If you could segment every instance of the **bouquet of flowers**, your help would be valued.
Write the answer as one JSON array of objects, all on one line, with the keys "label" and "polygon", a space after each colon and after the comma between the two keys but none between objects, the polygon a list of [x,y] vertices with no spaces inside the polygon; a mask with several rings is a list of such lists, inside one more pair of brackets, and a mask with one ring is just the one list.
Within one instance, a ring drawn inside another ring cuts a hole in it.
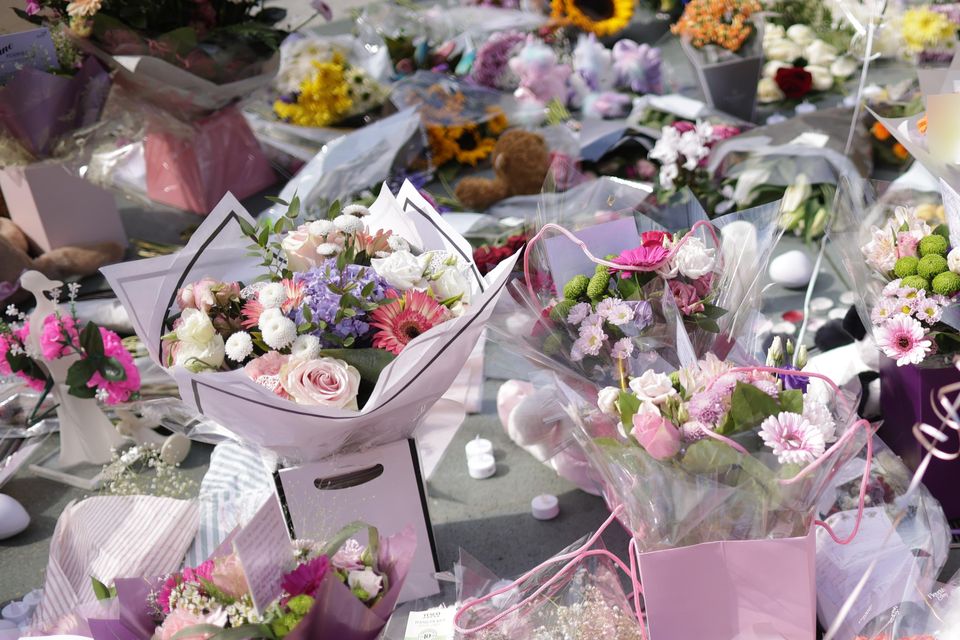
[{"label": "bouquet of flowers", "polygon": [[[624,377],[618,386],[602,388],[584,380],[560,385],[569,398],[571,414],[578,423],[577,436],[604,479],[606,499],[632,533],[644,589],[645,618],[653,638],[689,638],[712,634],[730,638],[760,627],[788,637],[810,637],[815,634],[815,614],[812,525],[820,496],[838,468],[862,449],[864,440],[855,411],[856,403],[825,377],[798,370],[806,363],[800,349],[790,361],[775,343],[765,366],[737,364],[711,355],[676,369],[658,361],[640,375]],[[720,582],[735,592],[704,614],[702,599]],[[777,607],[773,607],[759,594],[777,593]]]},{"label": "bouquet of flowers", "polygon": [[[737,126],[725,124],[712,124],[706,121],[694,123],[681,120],[663,127],[659,138],[648,154],[649,159],[659,164],[656,182],[656,195],[658,203],[665,204],[686,186],[705,204],[707,209],[714,211],[719,195],[713,184],[713,177],[706,168],[712,148],[721,141],[740,135],[741,129]],[[726,212],[718,209],[717,214]]]},{"label": "bouquet of flowers", "polygon": [[[119,603],[118,619],[87,619],[94,640],[118,637],[168,639],[229,633],[235,637],[273,640],[326,637],[372,640],[381,632],[394,608],[410,566],[417,540],[410,529],[381,540],[377,530],[369,526],[366,545],[353,538],[364,526],[356,522],[325,543],[311,540],[288,541],[289,549],[267,548],[268,560],[252,558],[229,542],[245,531],[239,528],[206,562],[157,579],[129,578],[117,579],[112,589],[94,580],[94,591],[103,599],[116,598]],[[254,562],[280,563],[269,567],[271,576],[266,583],[251,583],[249,572],[265,570]],[[263,508],[280,509],[272,500]]]},{"label": "bouquet of flowers", "polygon": [[680,37],[685,52],[697,72],[698,81],[710,106],[746,120],[751,120],[756,103],[756,84],[760,73],[763,57],[754,20],[762,8],[758,0],[693,0],[686,5],[680,18],[671,28],[672,32]]},{"label": "bouquet of flowers", "polygon": [[954,57],[958,25],[960,25],[960,7],[955,3],[932,3],[912,6],[906,10],[893,21],[893,27],[898,30],[903,46],[901,52],[922,64],[947,63]]},{"label": "bouquet of flowers", "polygon": [[273,103],[273,113],[281,120],[295,125],[307,127],[323,127],[333,125],[348,125],[354,121],[360,122],[363,116],[380,106],[386,99],[388,91],[368,69],[354,61],[349,51],[345,51],[334,42],[310,36],[290,36],[281,47],[281,64],[275,86],[278,96]]},{"label": "bouquet of flowers", "polygon": [[813,27],[806,24],[798,23],[784,26],[777,24],[766,26],[763,35],[763,52],[767,62],[763,68],[763,74],[758,86],[758,98],[761,103],[771,103],[785,101],[801,101],[842,87],[843,83],[858,70],[858,63],[852,58],[838,52],[846,50],[847,46],[832,44],[818,37]]},{"label": "bouquet of flowers", "polygon": [[[398,200],[385,188],[370,209],[357,205],[331,208],[332,217],[296,225],[299,203],[292,199],[285,217],[257,225],[228,197],[177,255],[106,268],[107,278],[135,320],[134,325],[155,361],[171,368],[185,400],[244,440],[298,461],[319,459],[343,449],[392,442],[409,434],[447,387],[437,380],[452,380],[473,348],[513,265],[508,259],[484,279],[473,262],[470,246],[434,211],[411,184],[402,186]],[[151,282],[160,292],[151,304],[138,289]],[[389,409],[390,421],[380,418]]]}]

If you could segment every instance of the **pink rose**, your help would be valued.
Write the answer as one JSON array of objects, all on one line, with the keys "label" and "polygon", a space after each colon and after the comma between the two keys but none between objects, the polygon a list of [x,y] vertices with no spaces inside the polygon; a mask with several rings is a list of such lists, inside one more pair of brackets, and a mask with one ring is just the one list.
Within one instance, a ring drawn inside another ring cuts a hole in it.
[{"label": "pink rose", "polygon": [[[177,633],[185,629],[195,626],[208,623],[205,618],[192,614],[180,609],[175,609],[167,617],[156,631],[153,637],[154,640],[172,640]],[[196,635],[184,636],[180,636],[180,640],[205,640],[213,636],[211,633],[197,633]]]},{"label": "pink rose", "polygon": [[917,250],[918,240],[911,232],[899,232],[896,239],[897,249],[897,257],[899,258],[917,255]]},{"label": "pink rose", "polygon": [[238,282],[221,282],[210,277],[204,277],[199,281],[188,285],[177,292],[176,303],[182,311],[189,308],[197,309],[206,313],[215,306],[225,307],[232,301],[240,301],[240,288]]},{"label": "pink rose", "polygon": [[290,356],[271,351],[251,361],[245,365],[244,370],[250,378],[259,384],[265,386],[278,395],[285,398],[290,398],[280,382],[280,371],[288,363]]},{"label": "pink rose", "polygon": [[321,257],[317,252],[318,238],[310,234],[307,225],[302,225],[285,236],[281,243],[282,248],[287,260],[288,266],[291,271],[298,272],[306,271],[320,263]]},{"label": "pink rose", "polygon": [[663,460],[674,456],[679,452],[680,444],[680,432],[673,424],[658,413],[639,413],[633,416],[633,427],[630,433],[652,457],[658,460]]},{"label": "pink rose", "polygon": [[217,559],[211,577],[211,581],[215,586],[226,594],[234,598],[239,598],[249,592],[247,581],[238,557],[234,554],[231,554],[224,558]]},{"label": "pink rose", "polygon": [[317,405],[357,409],[357,394],[359,389],[360,375],[357,369],[336,358],[323,357],[311,360],[291,361],[281,371],[281,384],[294,401],[300,404]]},{"label": "pink rose", "polygon": [[684,283],[675,279],[669,281],[669,286],[678,307],[683,314],[687,316],[704,311],[704,305],[700,302],[701,298],[698,294],[696,288],[692,285]]},{"label": "pink rose", "polygon": [[709,273],[693,281],[693,286],[697,295],[700,299],[706,298],[710,293],[713,281],[713,273]]}]

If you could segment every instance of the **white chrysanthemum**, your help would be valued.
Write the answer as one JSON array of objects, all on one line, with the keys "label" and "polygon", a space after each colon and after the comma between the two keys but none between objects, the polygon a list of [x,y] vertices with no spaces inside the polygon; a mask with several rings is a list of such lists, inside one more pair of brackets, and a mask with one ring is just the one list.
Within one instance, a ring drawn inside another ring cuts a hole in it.
[{"label": "white chrysanthemum", "polygon": [[320,353],[320,339],[313,335],[300,335],[295,340],[291,348],[291,356],[301,359],[310,360],[318,358]]},{"label": "white chrysanthemum", "polygon": [[765,445],[771,448],[781,464],[801,464],[813,462],[825,452],[825,443],[823,434],[819,428],[813,425],[802,415],[790,412],[781,412],[776,416],[769,416],[761,425],[759,434]]},{"label": "white chrysanthemum", "polygon": [[364,224],[360,219],[354,216],[342,214],[333,219],[333,223],[338,230],[346,234],[354,234],[364,229]]},{"label": "white chrysanthemum", "polygon": [[317,220],[310,223],[307,228],[308,232],[311,236],[325,236],[332,233],[336,230],[334,223],[329,220]]},{"label": "white chrysanthemum", "polygon": [[567,322],[574,325],[578,325],[586,319],[592,310],[590,303],[578,303],[571,308],[567,316]]},{"label": "white chrysanthemum", "polygon": [[370,215],[370,210],[365,206],[358,204],[352,204],[343,208],[341,212],[344,215],[354,216],[358,217],[362,217]]},{"label": "white chrysanthemum", "polygon": [[410,247],[409,243],[403,238],[397,235],[390,235],[387,240],[389,246],[391,250],[396,251],[409,251]]},{"label": "white chrysanthemum", "polygon": [[812,425],[820,430],[826,443],[833,442],[836,438],[836,423],[828,406],[816,399],[813,395],[808,393],[804,396],[803,403],[803,417]]},{"label": "white chrysanthemum", "polygon": [[337,255],[341,251],[341,247],[339,245],[332,243],[323,243],[318,245],[316,250],[319,255],[326,257]]},{"label": "white chrysanthemum", "polygon": [[296,338],[296,326],[294,322],[278,313],[267,315],[266,320],[262,314],[259,323],[264,342],[273,349],[283,349],[292,343]]},{"label": "white chrysanthemum", "polygon": [[287,297],[285,287],[280,283],[269,283],[258,292],[258,300],[264,309],[271,309],[278,308],[286,301]]},{"label": "white chrysanthemum", "polygon": [[246,332],[241,331],[233,334],[228,338],[225,344],[225,351],[226,357],[235,362],[243,362],[253,352],[253,345],[251,336]]}]

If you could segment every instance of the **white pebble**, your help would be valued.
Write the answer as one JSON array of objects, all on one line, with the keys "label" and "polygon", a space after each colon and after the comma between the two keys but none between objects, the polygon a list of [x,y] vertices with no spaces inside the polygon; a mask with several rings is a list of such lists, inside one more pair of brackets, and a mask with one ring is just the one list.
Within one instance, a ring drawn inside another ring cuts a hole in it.
[{"label": "white pebble", "polygon": [[771,261],[769,269],[770,278],[776,283],[788,288],[802,288],[809,282],[813,272],[813,262],[805,251],[792,250],[779,255]]},{"label": "white pebble", "polygon": [[828,310],[834,306],[833,300],[827,297],[818,297],[812,299],[810,302],[810,310],[813,312],[822,312]]},{"label": "white pebble", "polygon": [[783,321],[773,325],[771,329],[771,333],[775,335],[778,334],[792,334],[796,332],[797,328],[795,324],[791,322],[787,321]]}]

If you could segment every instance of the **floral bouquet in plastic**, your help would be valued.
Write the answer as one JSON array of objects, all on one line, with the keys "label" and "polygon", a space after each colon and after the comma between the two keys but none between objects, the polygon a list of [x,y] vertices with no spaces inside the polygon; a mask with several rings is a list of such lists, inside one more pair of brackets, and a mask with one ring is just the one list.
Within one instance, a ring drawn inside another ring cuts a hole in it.
[{"label": "floral bouquet in plastic", "polygon": [[[799,371],[803,357],[787,365],[775,345],[768,366],[740,366],[712,355],[678,369],[656,362],[641,375],[625,377],[620,386],[598,389],[590,383],[560,384],[568,399],[583,447],[604,478],[605,497],[631,531],[644,593],[646,621],[652,638],[733,637],[773,632],[792,640],[814,636],[816,610],[812,527],[819,497],[839,466],[862,449],[867,422],[857,421],[854,402],[824,377]],[[727,598],[710,599],[718,584],[726,585]],[[835,541],[847,544],[859,527],[859,520],[845,540],[830,531]],[[865,479],[860,490],[861,511],[866,484]],[[770,593],[777,593],[775,608],[771,606]]]},{"label": "floral bouquet in plastic", "polygon": [[[294,461],[316,460],[339,451],[392,442],[408,436],[459,371],[480,335],[511,270],[513,261],[502,262],[486,279],[478,273],[469,244],[436,214],[413,186],[405,182],[397,199],[385,188],[371,208],[332,206],[331,217],[295,226],[298,204],[294,198],[285,216],[256,226],[235,201],[225,200],[178,255],[106,268],[108,279],[134,319],[134,325],[154,359],[172,371],[183,399],[245,441],[271,450]],[[151,300],[144,300],[146,282],[153,286]]]},{"label": "floral bouquet in plastic", "polygon": [[[157,579],[131,578],[117,579],[111,588],[94,580],[94,591],[103,599],[117,598],[118,617],[86,620],[94,640],[118,637],[169,640],[187,637],[211,637],[262,638],[270,640],[337,637],[352,640],[371,640],[379,634],[392,612],[409,569],[417,541],[410,528],[383,540],[374,527],[367,527],[366,545],[353,537],[366,526],[355,522],[328,541],[270,539],[256,541],[269,548],[240,545],[241,537],[248,536],[251,525],[234,532],[207,561]],[[273,510],[280,519],[279,507],[271,498],[255,517],[261,519],[265,510]]]}]

